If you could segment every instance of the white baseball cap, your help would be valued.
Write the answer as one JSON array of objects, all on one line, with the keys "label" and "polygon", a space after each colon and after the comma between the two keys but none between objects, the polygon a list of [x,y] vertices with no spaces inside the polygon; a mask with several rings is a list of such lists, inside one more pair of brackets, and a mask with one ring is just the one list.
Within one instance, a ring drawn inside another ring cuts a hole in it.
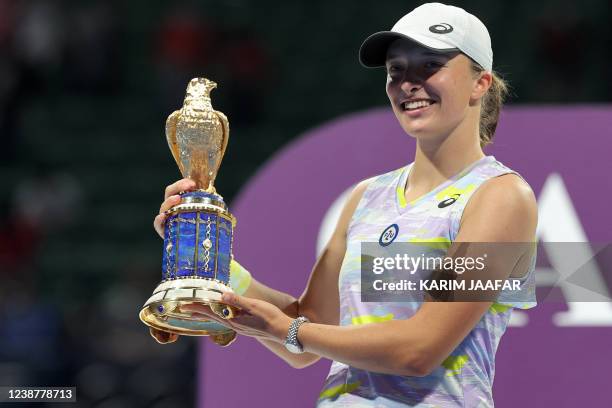
[{"label": "white baseball cap", "polygon": [[427,48],[437,51],[461,51],[488,71],[492,70],[493,55],[490,36],[486,27],[478,18],[461,8],[439,3],[426,3],[416,8],[404,16],[392,27],[391,31],[383,31],[372,34],[362,43],[359,53],[360,63],[366,67],[379,67],[385,65],[386,53],[390,43],[399,38],[407,38]]}]

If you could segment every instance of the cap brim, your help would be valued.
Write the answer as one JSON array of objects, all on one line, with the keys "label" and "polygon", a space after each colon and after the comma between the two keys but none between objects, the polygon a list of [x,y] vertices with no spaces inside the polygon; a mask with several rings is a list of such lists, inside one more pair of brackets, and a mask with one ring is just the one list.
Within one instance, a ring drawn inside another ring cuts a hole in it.
[{"label": "cap brim", "polygon": [[439,47],[434,47],[407,35],[391,31],[382,31],[373,34],[366,38],[362,44],[359,51],[359,61],[364,67],[371,68],[381,67],[385,65],[387,50],[391,43],[397,39],[402,38],[409,40],[426,48],[438,52],[444,52],[457,51],[458,49],[454,47],[449,48],[447,44],[435,44]]}]

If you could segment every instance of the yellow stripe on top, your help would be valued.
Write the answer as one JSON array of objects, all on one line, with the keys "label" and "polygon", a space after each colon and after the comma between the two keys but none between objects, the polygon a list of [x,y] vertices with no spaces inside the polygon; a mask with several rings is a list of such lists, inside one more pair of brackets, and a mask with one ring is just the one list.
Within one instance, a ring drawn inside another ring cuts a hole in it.
[{"label": "yellow stripe on top", "polygon": [[432,238],[412,238],[408,240],[411,244],[420,245],[430,248],[435,249],[440,249],[445,250],[451,247],[451,240],[446,237],[434,237]]},{"label": "yellow stripe on top", "polygon": [[393,320],[394,316],[393,312],[382,316],[370,315],[360,315],[352,317],[351,321],[353,325],[359,325],[373,323],[383,322]]},{"label": "yellow stripe on top", "polygon": [[467,185],[463,188],[458,188],[454,185],[450,185],[439,192],[435,195],[436,200],[441,200],[452,196],[456,194],[463,195],[461,194],[466,194],[470,192],[476,188],[476,184],[472,183]]},{"label": "yellow stripe on top", "polygon": [[489,309],[490,312],[494,314],[498,314],[506,312],[506,311],[512,307],[498,303],[493,303]]},{"label": "yellow stripe on top", "polygon": [[396,191],[399,204],[401,208],[405,208],[407,205],[403,187],[399,186],[401,187],[397,187]]},{"label": "yellow stripe on top", "polygon": [[470,360],[467,354],[463,354],[456,356],[450,356],[443,361],[442,366],[449,371],[445,375],[450,376],[456,375],[461,373],[462,367]]},{"label": "yellow stripe on top", "polygon": [[320,393],[319,399],[328,398],[333,398],[342,394],[349,393],[355,390],[361,385],[361,380],[353,383],[347,383],[327,389]]}]

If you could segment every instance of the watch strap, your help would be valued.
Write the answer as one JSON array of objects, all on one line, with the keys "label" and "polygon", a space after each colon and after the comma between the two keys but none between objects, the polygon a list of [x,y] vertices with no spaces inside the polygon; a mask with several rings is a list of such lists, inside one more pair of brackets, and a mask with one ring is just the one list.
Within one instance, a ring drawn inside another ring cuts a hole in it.
[{"label": "watch strap", "polygon": [[287,336],[285,340],[285,347],[291,352],[296,354],[304,352],[303,347],[300,343],[297,337],[299,328],[303,323],[310,322],[305,316],[300,316],[294,319],[289,328]]}]

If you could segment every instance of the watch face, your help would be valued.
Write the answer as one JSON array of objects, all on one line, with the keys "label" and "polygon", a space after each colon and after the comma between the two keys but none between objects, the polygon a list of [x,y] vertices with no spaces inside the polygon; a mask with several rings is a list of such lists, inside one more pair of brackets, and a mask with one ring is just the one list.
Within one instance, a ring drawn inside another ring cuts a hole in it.
[{"label": "watch face", "polygon": [[285,344],[286,349],[292,353],[297,354],[303,353],[302,352],[301,348],[294,344],[288,343]]}]

